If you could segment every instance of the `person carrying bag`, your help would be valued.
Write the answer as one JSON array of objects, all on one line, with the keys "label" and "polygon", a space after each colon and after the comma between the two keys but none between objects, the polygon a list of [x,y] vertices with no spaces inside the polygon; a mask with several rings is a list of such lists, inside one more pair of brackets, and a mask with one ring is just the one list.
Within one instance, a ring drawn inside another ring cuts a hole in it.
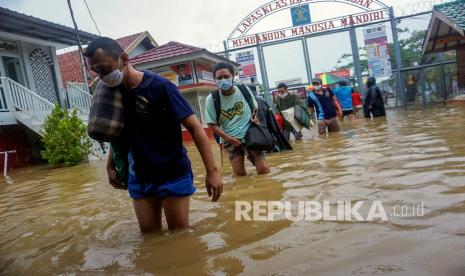
[{"label": "person carrying bag", "polygon": [[124,96],[122,89],[122,86],[113,87],[109,87],[99,80],[94,89],[94,94],[92,99],[87,130],[88,135],[93,139],[100,142],[109,142],[112,154],[112,159],[116,166],[117,173],[117,177],[123,184],[127,185],[128,177],[128,159],[127,155],[129,150],[128,144],[125,138],[124,129],[125,124],[123,100]]},{"label": "person carrying bag", "polygon": [[[252,112],[251,123],[248,129],[244,138],[245,144],[246,149],[252,151],[271,151],[275,145],[274,140],[271,134],[268,130],[262,123],[258,123],[254,122],[252,118],[254,118],[258,110],[254,109],[252,96],[250,90],[244,85],[238,85],[238,87],[247,102],[247,104]],[[218,125],[221,111],[221,104],[220,99],[219,90],[217,90],[212,93],[213,100],[215,104],[215,110],[217,115],[217,119]],[[218,141],[219,137],[215,139]]]},{"label": "person carrying bag", "polygon": [[259,123],[258,116],[256,112],[258,105],[250,90],[245,85],[234,85],[234,67],[230,64],[225,62],[221,62],[215,65],[213,72],[214,77],[219,89],[213,92],[207,97],[205,107],[205,121],[216,136],[220,137],[219,144],[224,146],[227,152],[234,174],[238,176],[246,175],[245,164],[245,156],[249,159],[256,168],[258,174],[268,174],[269,168],[264,151],[271,150],[274,148],[274,140],[267,128]]}]

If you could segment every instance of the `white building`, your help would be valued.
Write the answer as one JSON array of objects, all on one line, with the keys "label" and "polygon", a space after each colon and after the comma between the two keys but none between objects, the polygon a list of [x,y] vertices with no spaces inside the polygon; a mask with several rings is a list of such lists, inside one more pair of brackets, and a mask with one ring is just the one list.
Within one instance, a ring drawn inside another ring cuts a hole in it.
[{"label": "white building", "polygon": [[[32,163],[37,156],[37,146],[39,139],[38,133],[41,123],[55,103],[64,104],[66,96],[61,80],[59,65],[56,54],[56,50],[77,44],[76,34],[73,28],[68,27],[30,16],[0,7],[0,151],[16,150],[16,155],[11,157],[9,165],[16,167]],[[85,32],[80,32],[81,43],[87,43],[98,36]],[[0,158],[0,167],[3,166],[3,158]]]}]

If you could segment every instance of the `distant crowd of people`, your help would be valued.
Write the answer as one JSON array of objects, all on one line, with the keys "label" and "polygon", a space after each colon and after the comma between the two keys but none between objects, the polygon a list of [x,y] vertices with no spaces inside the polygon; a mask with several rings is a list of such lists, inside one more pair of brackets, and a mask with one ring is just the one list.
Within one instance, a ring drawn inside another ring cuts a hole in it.
[{"label": "distant crowd of people", "polygon": [[278,88],[279,96],[275,98],[276,108],[278,112],[277,116],[282,116],[277,120],[284,120],[283,132],[288,140],[291,132],[294,136],[295,140],[300,140],[302,137],[301,131],[292,124],[293,116],[289,116],[287,113],[292,112],[297,107],[307,106],[309,113],[313,113],[317,122],[319,135],[327,132],[335,132],[340,130],[340,122],[343,122],[346,117],[351,120],[363,109],[365,118],[371,118],[385,116],[385,110],[384,101],[380,90],[376,85],[376,80],[373,76],[367,79],[367,91],[364,103],[360,93],[355,91],[346,81],[341,81],[336,84],[323,86],[321,79],[316,78],[312,80],[312,84],[308,88],[306,92],[306,99],[302,99],[298,94],[289,92],[288,87],[285,83],[279,83]]}]

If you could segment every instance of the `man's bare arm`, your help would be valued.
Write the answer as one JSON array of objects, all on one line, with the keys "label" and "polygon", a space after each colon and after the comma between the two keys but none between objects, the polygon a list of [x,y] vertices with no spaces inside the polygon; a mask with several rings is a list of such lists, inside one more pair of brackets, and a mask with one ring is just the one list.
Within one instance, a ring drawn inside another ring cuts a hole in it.
[{"label": "man's bare arm", "polygon": [[225,133],[218,125],[214,124],[208,124],[209,128],[213,131],[213,133],[222,138],[233,146],[236,147],[242,144],[242,143],[240,140]]},{"label": "man's bare arm", "polygon": [[208,137],[201,124],[195,115],[191,115],[183,120],[182,123],[191,134],[202,158],[206,171],[206,188],[209,196],[212,196],[212,201],[216,202],[219,198],[221,194],[223,189],[218,169],[216,164]]}]

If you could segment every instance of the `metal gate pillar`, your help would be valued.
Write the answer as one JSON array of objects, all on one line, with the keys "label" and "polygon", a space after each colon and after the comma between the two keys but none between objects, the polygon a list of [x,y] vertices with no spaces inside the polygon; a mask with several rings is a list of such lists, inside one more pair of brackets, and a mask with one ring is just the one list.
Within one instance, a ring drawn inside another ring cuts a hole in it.
[{"label": "metal gate pillar", "polygon": [[301,41],[302,41],[303,52],[304,54],[305,63],[307,78],[308,83],[311,83],[313,78],[312,76],[312,72],[311,68],[310,59],[307,42],[307,38],[306,37],[302,37]]},{"label": "metal gate pillar", "polygon": [[269,91],[268,76],[267,77],[266,65],[263,51],[263,47],[261,45],[257,45],[258,58],[259,62],[262,80],[263,85],[265,92],[264,90],[265,99],[270,106],[274,106],[271,94],[271,91]]},{"label": "metal gate pillar", "polygon": [[362,73],[360,63],[360,59],[358,45],[356,33],[354,26],[349,30],[352,53],[354,65],[354,72],[357,79],[358,91],[364,95],[365,94],[363,90],[364,88],[362,77]]},{"label": "metal gate pillar", "polygon": [[397,89],[401,94],[402,105],[406,108],[407,108],[407,100],[406,95],[407,97],[404,87],[404,83],[402,79],[402,75],[401,70],[403,67],[400,49],[399,40],[398,42],[397,26],[397,22],[395,17],[393,8],[391,6],[389,9],[389,13],[391,21],[391,27],[393,39],[393,45],[396,63],[397,65],[396,75]]}]

